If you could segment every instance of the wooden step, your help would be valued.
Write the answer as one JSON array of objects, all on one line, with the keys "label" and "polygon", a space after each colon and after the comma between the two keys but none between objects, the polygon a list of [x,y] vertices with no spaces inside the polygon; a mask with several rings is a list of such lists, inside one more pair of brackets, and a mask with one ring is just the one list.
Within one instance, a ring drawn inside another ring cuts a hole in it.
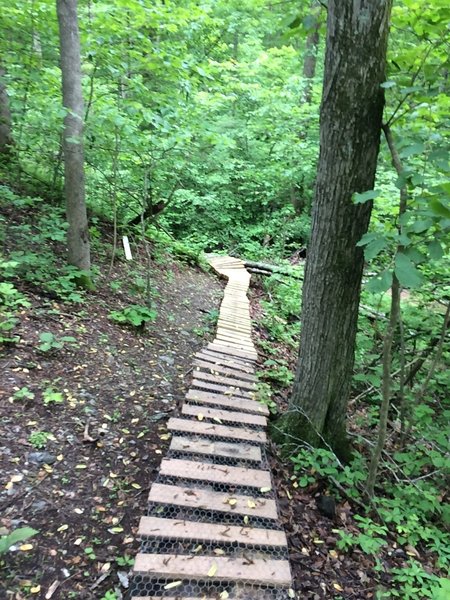
[{"label": "wooden step", "polygon": [[289,562],[284,560],[266,560],[258,558],[239,558],[196,556],[191,555],[149,554],[138,553],[136,559],[134,567],[134,573],[149,576],[166,577],[172,579],[194,579],[198,580],[240,582],[286,586],[290,586],[292,582]]},{"label": "wooden step", "polygon": [[161,461],[160,474],[166,476],[201,481],[211,483],[219,483],[232,486],[241,485],[245,487],[266,488],[271,488],[271,477],[269,471],[224,465],[217,465],[213,464],[180,459],[169,459],[165,458]]},{"label": "wooden step", "polygon": [[264,416],[245,413],[236,411],[224,410],[203,406],[201,407],[188,404],[184,404],[182,408],[182,414],[185,415],[196,417],[200,414],[206,419],[228,422],[265,427],[267,424],[267,420]]},{"label": "wooden step", "polygon": [[138,536],[167,539],[174,538],[184,540],[207,541],[221,543],[233,543],[280,547],[287,546],[285,531],[218,524],[152,517],[142,517],[139,524]]},{"label": "wooden step", "polygon": [[216,336],[220,336],[222,335],[229,338],[241,341],[248,343],[253,344],[250,334],[241,331],[237,331],[224,328],[222,325],[218,325]]},{"label": "wooden step", "polygon": [[232,377],[228,377],[223,375],[207,373],[199,369],[195,369],[195,378],[200,379],[214,383],[219,384],[233,386],[237,387],[241,389],[245,389],[255,391],[257,390],[255,383]]},{"label": "wooden step", "polygon": [[261,451],[259,446],[242,443],[232,443],[212,440],[207,438],[197,439],[191,439],[187,437],[179,436],[174,436],[171,441],[170,448],[171,451],[185,452],[189,453],[211,455],[221,457],[225,457],[253,461],[262,461]]},{"label": "wooden step", "polygon": [[216,363],[207,362],[204,358],[200,359],[194,359],[193,363],[194,367],[200,367],[201,372],[213,374],[217,374],[220,376],[230,376],[234,377],[240,381],[245,380],[251,383],[257,383],[258,381],[257,377],[251,373],[247,373],[234,368]]},{"label": "wooden step", "polygon": [[202,404],[217,406],[239,410],[261,415],[269,416],[270,412],[267,406],[262,404],[258,401],[239,398],[231,398],[225,395],[199,390],[189,390],[186,396],[186,400]]},{"label": "wooden step", "polygon": [[278,515],[276,504],[273,499],[267,498],[254,497],[250,495],[234,494],[229,494],[207,490],[199,488],[183,487],[158,483],[154,483],[150,490],[148,501],[157,504],[163,504],[188,508],[209,510],[215,512],[230,513],[245,516],[261,518],[271,520],[278,520]]},{"label": "wooden step", "polygon": [[205,349],[200,352],[196,353],[196,357],[201,360],[205,361],[209,361],[215,365],[222,365],[237,370],[242,371],[251,375],[254,375],[254,368],[253,364],[242,359],[230,357],[229,355],[225,355],[211,350]]},{"label": "wooden step", "polygon": [[167,429],[171,431],[176,431],[213,437],[220,437],[229,439],[233,439],[265,444],[267,443],[267,437],[265,432],[257,431],[239,427],[233,427],[205,422],[195,421],[187,419],[175,418],[170,418],[167,424]]},{"label": "wooden step", "polygon": [[196,379],[194,371],[194,377],[192,381],[191,386],[193,388],[208,390],[217,392],[232,397],[240,397],[253,400],[256,392],[250,392],[244,389],[239,388],[234,386],[229,386],[211,383],[200,379]]},{"label": "wooden step", "polygon": [[219,342],[223,341],[229,343],[235,346],[243,349],[252,351],[255,349],[253,342],[250,338],[245,338],[242,336],[234,336],[231,334],[229,335],[225,333],[218,331],[215,338]]},{"label": "wooden step", "polygon": [[237,349],[230,348],[229,346],[215,342],[212,342],[207,345],[208,350],[216,351],[222,354],[229,355],[235,357],[244,359],[246,362],[253,361],[257,361],[257,356],[256,352],[247,352]]}]

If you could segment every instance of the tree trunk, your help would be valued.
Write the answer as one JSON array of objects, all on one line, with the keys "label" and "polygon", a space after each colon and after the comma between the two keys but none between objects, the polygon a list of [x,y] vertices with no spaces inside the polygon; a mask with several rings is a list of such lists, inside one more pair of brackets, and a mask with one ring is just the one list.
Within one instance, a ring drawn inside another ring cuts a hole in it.
[{"label": "tree trunk", "polygon": [[4,67],[0,64],[0,157],[7,157],[11,154],[13,143],[11,124],[11,115],[8,96],[5,83],[4,81],[5,71]]},{"label": "tree trunk", "polygon": [[67,220],[69,225],[67,238],[68,248],[68,262],[81,270],[90,271],[90,250],[88,226],[85,198],[83,131],[83,116],[84,112],[81,82],[81,70],[80,47],[77,14],[77,0],[57,0],[57,9],[59,28],[61,69],[62,75],[63,106],[68,110],[64,122],[64,134],[63,139],[66,209]]},{"label": "tree trunk", "polygon": [[311,16],[314,17],[315,21],[307,36],[303,69],[303,75],[306,81],[303,98],[306,103],[311,103],[312,95],[312,86],[316,71],[317,55],[319,42],[320,16],[320,6],[318,10],[312,10]]},{"label": "tree trunk", "polygon": [[290,408],[279,424],[286,442],[286,433],[314,444],[327,443],[342,457],[347,456],[346,415],[352,374],[360,292],[364,258],[362,249],[356,245],[368,228],[372,206],[370,202],[353,204],[352,194],[373,189],[380,140],[384,95],[380,85],[384,80],[389,18],[392,0],[330,0],[328,7],[327,41],[320,128],[320,152],[312,220],[312,233],[307,256],[303,292],[300,351]]}]

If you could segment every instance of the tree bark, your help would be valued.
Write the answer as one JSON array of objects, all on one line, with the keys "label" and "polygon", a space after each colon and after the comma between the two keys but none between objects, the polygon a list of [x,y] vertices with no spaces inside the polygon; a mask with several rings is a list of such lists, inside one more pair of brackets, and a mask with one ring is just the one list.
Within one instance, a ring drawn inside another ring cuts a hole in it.
[{"label": "tree bark", "polygon": [[81,270],[90,271],[90,248],[85,196],[83,129],[83,119],[84,111],[81,82],[81,70],[80,47],[77,13],[77,0],[57,0],[57,10],[59,27],[60,53],[62,80],[63,104],[67,111],[64,121],[64,131],[63,140],[66,210],[67,220],[69,225],[67,237],[68,251],[68,262]]},{"label": "tree bark", "polygon": [[5,81],[4,82],[5,70],[0,62],[0,157],[8,157],[11,153],[13,145],[12,124],[9,102]]},{"label": "tree bark", "polygon": [[348,444],[346,436],[346,415],[352,375],[359,300],[364,258],[362,249],[356,245],[368,228],[372,206],[371,202],[356,205],[352,201],[352,194],[373,189],[380,140],[384,95],[380,85],[384,79],[391,0],[331,0],[328,4],[327,38],[320,129],[320,153],[312,219],[312,234],[307,256],[303,292],[301,342],[293,392],[288,413],[282,417],[279,427],[284,433],[284,442],[293,436],[314,444],[327,443],[344,459],[348,454]]}]

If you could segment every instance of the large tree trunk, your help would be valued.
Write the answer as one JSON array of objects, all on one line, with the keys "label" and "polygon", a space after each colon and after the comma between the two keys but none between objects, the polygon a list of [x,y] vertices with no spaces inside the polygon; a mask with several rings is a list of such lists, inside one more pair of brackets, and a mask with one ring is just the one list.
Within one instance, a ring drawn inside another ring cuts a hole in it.
[{"label": "large tree trunk", "polygon": [[6,157],[11,154],[13,143],[13,139],[11,125],[11,115],[8,96],[5,81],[4,83],[5,70],[0,62],[0,157]]},{"label": "large tree trunk", "polygon": [[68,110],[64,122],[64,134],[63,138],[66,208],[67,220],[69,225],[67,238],[68,248],[68,262],[82,270],[90,271],[90,249],[85,197],[83,131],[83,116],[84,112],[81,83],[80,45],[77,15],[77,0],[57,0],[57,10],[60,36],[60,54],[62,77],[63,105]]},{"label": "large tree trunk", "polygon": [[370,202],[359,204],[352,203],[352,194],[373,189],[380,139],[384,99],[383,90],[380,86],[384,79],[391,0],[330,0],[328,4],[327,42],[320,128],[320,153],[313,211],[312,232],[307,257],[303,290],[302,323],[300,350],[290,410],[280,421],[283,431],[314,444],[327,443],[344,457],[347,451],[346,428],[346,414],[352,374],[360,292],[364,257],[363,250],[355,245],[367,230],[372,207]]}]

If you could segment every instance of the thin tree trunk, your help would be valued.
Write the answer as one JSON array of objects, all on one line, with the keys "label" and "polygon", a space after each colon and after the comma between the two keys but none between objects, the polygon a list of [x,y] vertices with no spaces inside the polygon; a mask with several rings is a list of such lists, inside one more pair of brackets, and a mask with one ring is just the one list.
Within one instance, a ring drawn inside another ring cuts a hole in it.
[{"label": "thin tree trunk", "polygon": [[[373,497],[377,474],[381,457],[385,444],[391,396],[392,379],[391,375],[392,363],[392,348],[396,327],[400,319],[401,289],[394,271],[391,289],[391,304],[389,322],[384,338],[382,368],[383,366],[382,385],[382,400],[380,408],[380,416],[377,441],[371,459],[366,486],[368,497]],[[403,166],[395,145],[391,130],[388,124],[384,124],[383,129],[390,152],[395,170],[399,176],[403,173]],[[400,190],[400,199],[398,215],[398,229],[400,235],[402,218],[407,209],[408,193],[405,184]],[[400,243],[395,252],[400,252],[404,249]],[[404,364],[401,370],[404,378]]]},{"label": "thin tree trunk", "polygon": [[8,95],[4,78],[5,76],[5,68],[0,64],[0,157],[9,157],[12,151],[13,143],[11,114]]},{"label": "thin tree trunk", "polygon": [[63,138],[66,210],[67,220],[69,225],[67,238],[68,248],[68,262],[81,270],[90,271],[90,250],[88,224],[85,200],[84,156],[83,139],[83,118],[84,112],[81,83],[81,70],[80,47],[77,13],[77,0],[57,0],[57,9],[60,37],[60,51],[62,78],[63,104],[67,111],[64,123],[64,134]]},{"label": "thin tree trunk", "polygon": [[389,323],[384,337],[382,366],[383,370],[382,381],[382,400],[380,408],[380,415],[377,441],[372,456],[370,464],[366,487],[367,493],[369,497],[373,497],[375,483],[382,452],[385,444],[390,403],[392,378],[391,379],[392,356],[392,345],[396,327],[398,322],[400,306],[400,286],[398,280],[394,273],[391,289],[391,303]]},{"label": "thin tree trunk", "polygon": [[319,10],[311,10],[311,16],[315,17],[315,22],[307,36],[303,69],[303,75],[306,80],[303,97],[305,103],[311,103],[312,95],[312,86],[316,71],[317,56],[320,37],[319,35],[320,23],[320,7]]},{"label": "thin tree trunk", "polygon": [[356,3],[352,0],[329,0],[324,85],[321,112],[319,163],[313,210],[311,239],[307,254],[303,294],[300,352],[289,412],[281,418],[280,429],[314,445],[326,441],[343,457],[347,456],[346,416],[352,376],[359,301],[364,258],[362,249],[356,245],[368,228],[372,206],[370,202],[354,204],[351,197],[354,193],[373,189],[380,140],[384,95],[380,85],[384,80],[389,19],[392,0],[376,0]]}]

